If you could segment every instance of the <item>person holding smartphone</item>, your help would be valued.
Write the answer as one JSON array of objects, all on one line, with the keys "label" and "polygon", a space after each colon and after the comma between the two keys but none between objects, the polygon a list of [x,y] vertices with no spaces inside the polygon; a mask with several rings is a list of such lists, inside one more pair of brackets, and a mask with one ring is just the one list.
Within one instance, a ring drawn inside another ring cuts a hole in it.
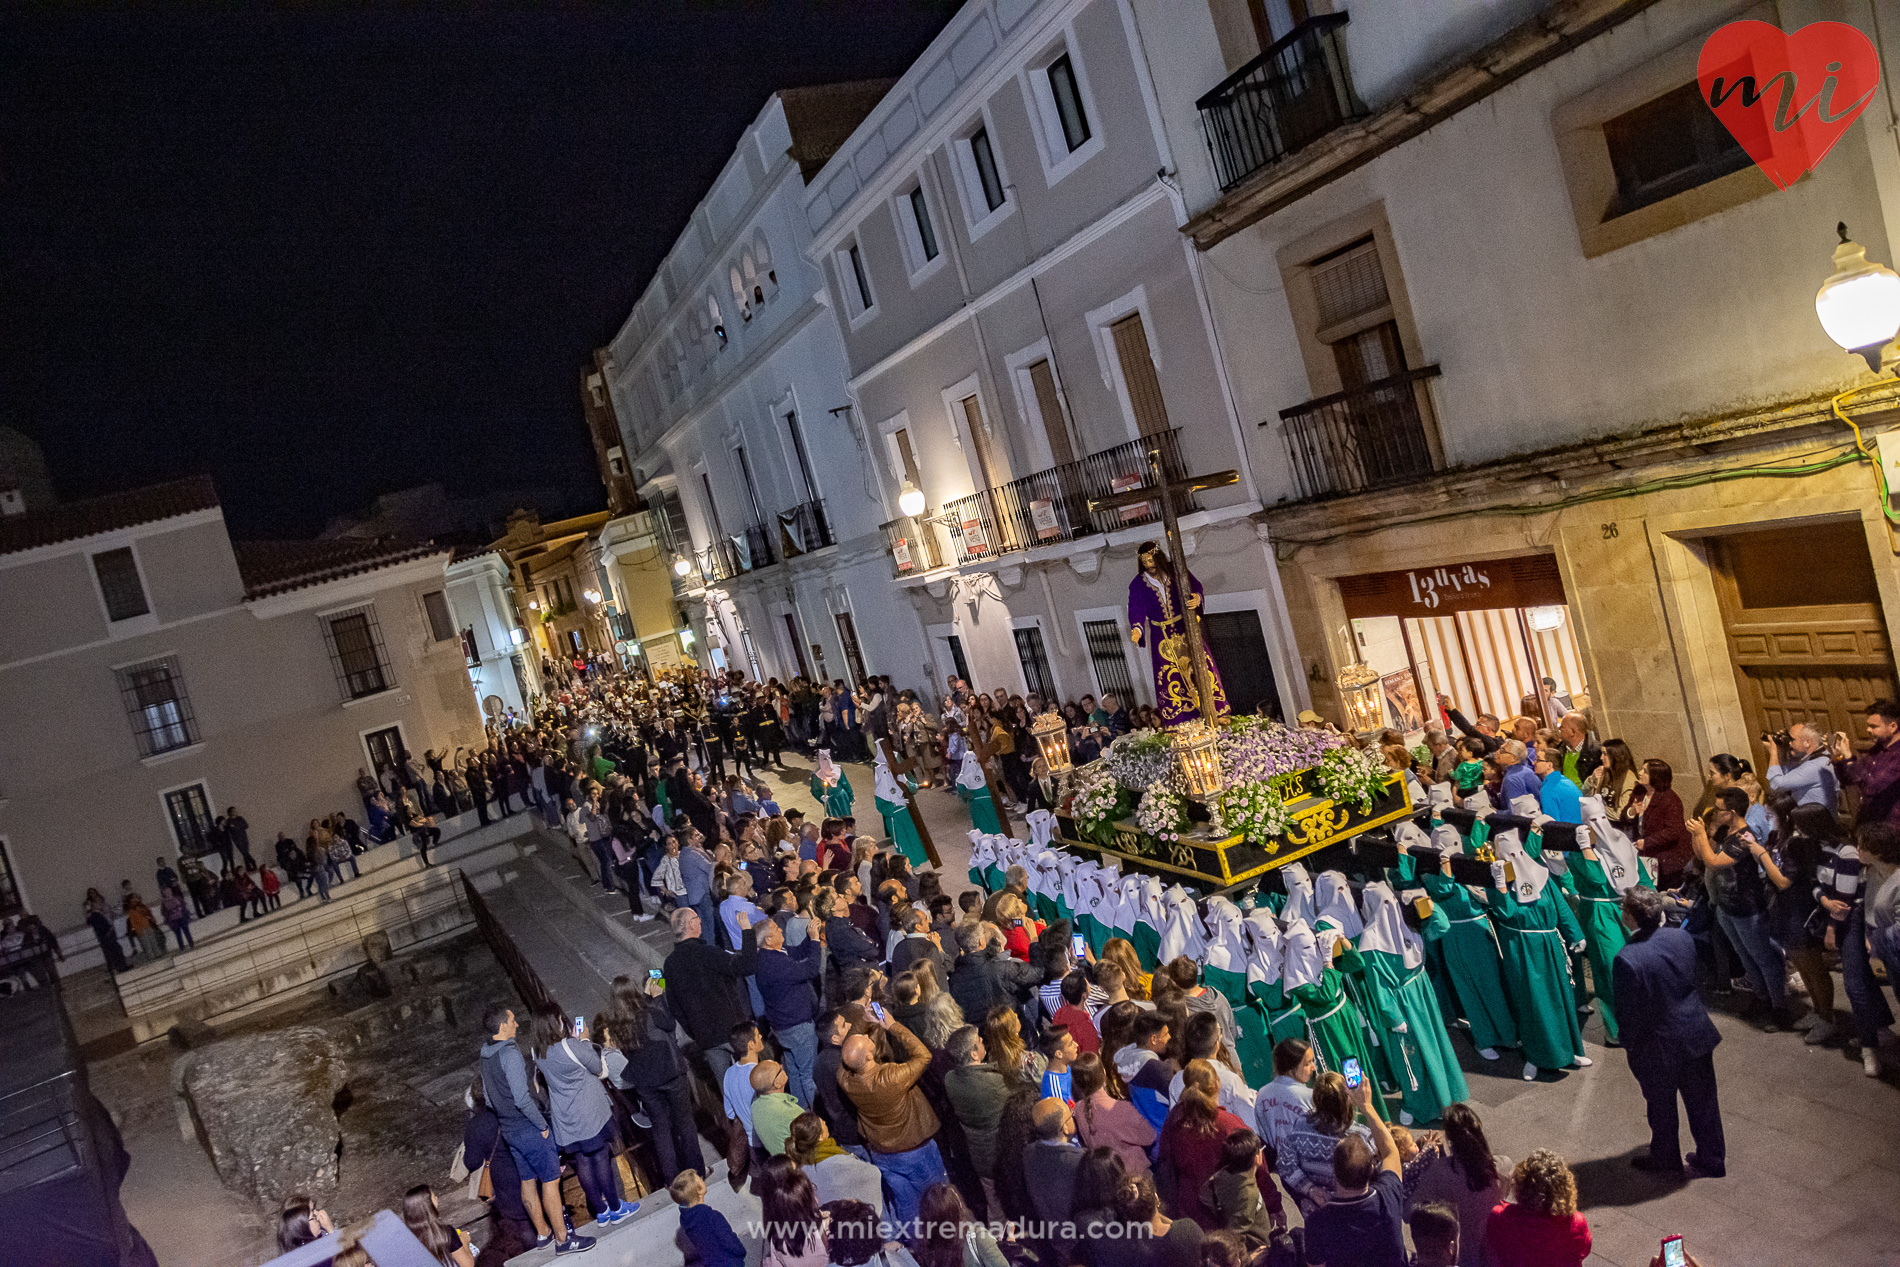
[{"label": "person holding smartphone", "polygon": [[1345,1062],[1349,1098],[1372,1135],[1371,1144],[1355,1133],[1344,1134],[1334,1151],[1332,1197],[1306,1217],[1306,1250],[1309,1267],[1354,1263],[1404,1266],[1408,1260],[1404,1242],[1404,1192],[1401,1160],[1394,1140],[1381,1115],[1372,1083],[1355,1058]]},{"label": "person holding smartphone", "polygon": [[[537,1006],[530,1020],[529,1039],[536,1066],[548,1089],[553,1143],[571,1158],[590,1209],[604,1228],[632,1216],[637,1207],[624,1202],[610,1152],[613,1140],[612,1107],[602,1082],[608,1073],[597,1048],[584,1037],[585,1019],[568,1016],[556,1003]],[[571,1032],[573,1020],[581,1020],[582,1036]]]}]

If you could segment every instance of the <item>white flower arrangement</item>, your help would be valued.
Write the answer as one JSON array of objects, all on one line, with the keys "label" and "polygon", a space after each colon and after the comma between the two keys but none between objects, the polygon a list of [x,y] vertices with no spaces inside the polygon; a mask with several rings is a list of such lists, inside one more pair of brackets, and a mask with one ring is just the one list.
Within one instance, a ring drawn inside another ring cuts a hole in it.
[{"label": "white flower arrangement", "polygon": [[1113,824],[1126,815],[1127,803],[1125,795],[1112,772],[1105,762],[1096,761],[1077,772],[1071,812],[1078,829],[1086,838],[1101,842],[1112,832]]},{"label": "white flower arrangement", "polygon": [[1137,823],[1142,831],[1162,843],[1177,843],[1190,824],[1183,800],[1163,779],[1157,779],[1148,785],[1142,796],[1136,817]]},{"label": "white flower arrangement", "polygon": [[1103,761],[1121,786],[1130,789],[1145,789],[1158,780],[1166,780],[1171,788],[1178,785],[1178,771],[1167,733],[1151,729],[1138,729],[1116,739],[1104,755]]},{"label": "white flower arrangement", "polygon": [[1357,802],[1361,810],[1370,810],[1373,803],[1383,793],[1386,780],[1390,774],[1382,758],[1349,744],[1328,750],[1318,764],[1316,777],[1325,794],[1337,803]]},{"label": "white flower arrangement", "polygon": [[1293,819],[1280,795],[1265,779],[1229,785],[1210,806],[1211,820],[1216,830],[1224,834],[1238,834],[1254,845],[1267,846],[1291,830]]}]

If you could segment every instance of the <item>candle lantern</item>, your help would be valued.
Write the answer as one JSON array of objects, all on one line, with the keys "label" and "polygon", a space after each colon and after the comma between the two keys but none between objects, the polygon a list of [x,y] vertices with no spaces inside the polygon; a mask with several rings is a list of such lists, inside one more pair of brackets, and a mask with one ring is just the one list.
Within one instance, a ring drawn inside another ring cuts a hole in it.
[{"label": "candle lantern", "polygon": [[1040,714],[1031,722],[1030,731],[1035,740],[1040,754],[1052,775],[1069,771],[1072,767],[1065,720],[1060,714],[1052,710]]},{"label": "candle lantern", "polygon": [[1357,662],[1340,671],[1337,681],[1350,729],[1357,734],[1375,729],[1383,723],[1384,718],[1380,676],[1364,662]]},{"label": "candle lantern", "polygon": [[1218,795],[1223,787],[1216,732],[1201,721],[1194,721],[1178,728],[1173,733],[1171,745],[1180,769],[1187,794],[1197,800],[1206,801]]}]

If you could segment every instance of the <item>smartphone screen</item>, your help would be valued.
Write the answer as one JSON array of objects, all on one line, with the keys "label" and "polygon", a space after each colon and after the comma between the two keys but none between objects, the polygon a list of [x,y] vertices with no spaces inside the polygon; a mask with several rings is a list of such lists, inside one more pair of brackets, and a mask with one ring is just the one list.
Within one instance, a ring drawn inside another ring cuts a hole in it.
[{"label": "smartphone screen", "polygon": [[1363,1078],[1362,1068],[1358,1058],[1348,1057],[1343,1061],[1343,1075],[1348,1088],[1356,1088],[1361,1085]]},{"label": "smartphone screen", "polygon": [[880,1022],[886,1019],[886,1012],[884,1008],[880,1003],[872,1002],[870,1008],[873,1014]]},{"label": "smartphone screen", "polygon": [[577,1014],[573,1020],[573,1035],[578,1038],[584,1036],[585,1032],[585,1018]]},{"label": "smartphone screen", "polygon": [[1073,953],[1078,959],[1086,957],[1086,937],[1081,934],[1075,934],[1072,939]]},{"label": "smartphone screen", "polygon": [[659,969],[649,969],[648,977],[652,980],[659,980],[663,979],[662,971]]},{"label": "smartphone screen", "polygon": [[1661,1243],[1661,1260],[1665,1267],[1686,1267],[1686,1258],[1683,1246],[1683,1239],[1679,1234],[1665,1238]]}]

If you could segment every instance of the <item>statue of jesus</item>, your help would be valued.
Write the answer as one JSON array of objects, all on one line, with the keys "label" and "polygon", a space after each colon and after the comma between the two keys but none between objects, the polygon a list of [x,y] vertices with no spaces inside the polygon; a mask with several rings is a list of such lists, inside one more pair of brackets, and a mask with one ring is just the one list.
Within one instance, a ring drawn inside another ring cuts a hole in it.
[{"label": "statue of jesus", "polygon": [[[1188,588],[1184,599],[1182,586],[1167,554],[1153,541],[1142,543],[1138,554],[1140,570],[1129,586],[1130,640],[1149,650],[1159,717],[1165,727],[1181,726],[1201,717],[1186,629],[1186,611],[1200,609],[1204,599],[1204,587],[1190,572],[1187,576]],[[1217,666],[1203,643],[1203,656],[1211,685],[1214,717],[1224,716],[1230,711]]]}]

